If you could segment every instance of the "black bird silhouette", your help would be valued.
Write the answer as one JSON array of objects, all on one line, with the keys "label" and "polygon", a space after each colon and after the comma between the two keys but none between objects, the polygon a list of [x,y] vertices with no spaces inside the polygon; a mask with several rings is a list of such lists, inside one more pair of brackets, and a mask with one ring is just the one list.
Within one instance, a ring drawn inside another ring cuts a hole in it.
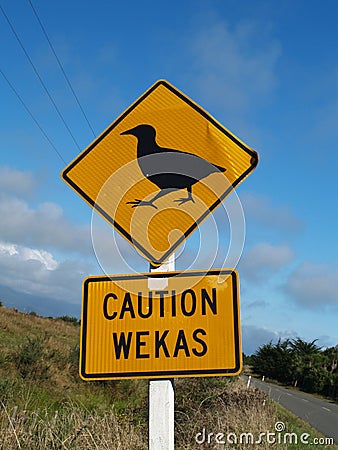
[{"label": "black bird silhouette", "polygon": [[192,196],[192,186],[202,179],[215,172],[226,172],[225,168],[213,165],[204,159],[193,154],[169,148],[160,147],[156,142],[156,131],[153,126],[146,124],[141,124],[133,128],[122,132],[121,135],[132,135],[136,137],[138,141],[137,146],[137,157],[139,166],[145,177],[161,189],[152,199],[148,201],[136,199],[132,202],[127,202],[127,204],[131,204],[133,208],[139,206],[151,206],[157,209],[157,207],[153,204],[155,200],[175,190],[187,189],[188,197],[182,198],[175,200],[181,205],[189,201],[195,202]]}]

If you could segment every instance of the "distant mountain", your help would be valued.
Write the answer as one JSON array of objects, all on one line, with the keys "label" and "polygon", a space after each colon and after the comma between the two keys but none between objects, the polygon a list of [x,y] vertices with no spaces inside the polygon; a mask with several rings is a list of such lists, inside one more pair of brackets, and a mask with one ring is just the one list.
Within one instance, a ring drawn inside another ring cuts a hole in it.
[{"label": "distant mountain", "polygon": [[57,317],[66,315],[79,318],[81,314],[81,309],[80,298],[79,300],[79,304],[74,304],[66,302],[63,300],[20,292],[8,287],[0,285],[0,300],[5,307],[16,309],[20,311],[29,313],[33,311],[40,316],[49,317]]}]

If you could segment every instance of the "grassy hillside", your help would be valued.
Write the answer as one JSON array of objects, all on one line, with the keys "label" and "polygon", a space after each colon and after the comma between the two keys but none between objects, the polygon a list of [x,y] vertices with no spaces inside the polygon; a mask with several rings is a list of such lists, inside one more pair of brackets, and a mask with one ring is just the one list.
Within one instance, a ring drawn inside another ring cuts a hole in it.
[{"label": "grassy hillside", "polygon": [[[138,380],[118,382],[83,382],[78,375],[78,356],[79,326],[59,319],[48,319],[25,314],[0,307],[0,449],[6,450],[17,449],[116,449],[127,450],[147,449],[148,431],[148,380]],[[284,421],[287,432],[303,433],[308,427],[276,406],[262,393],[253,389],[248,389],[239,378],[219,378],[196,378],[175,380],[175,440],[177,449],[216,448],[247,449],[267,449],[272,447],[266,442],[255,444],[250,443],[250,436],[245,436],[240,443],[240,433],[251,433],[256,441],[260,432],[275,431],[275,422]],[[281,442],[273,447],[280,449],[306,449],[308,445],[285,444]],[[218,444],[222,437],[216,433],[232,436],[232,443]],[[333,449],[335,447],[322,445],[319,448]],[[318,433],[312,431],[312,436],[318,437]]]},{"label": "grassy hillside", "polygon": [[[126,401],[129,397],[129,391],[134,388],[134,384],[128,381],[123,383],[84,382],[78,377],[79,338],[80,326],[57,319],[44,318],[18,312],[10,309],[0,308],[0,395],[8,403],[26,409],[47,407],[56,410],[63,404],[69,401],[77,402],[89,410],[110,407],[114,398],[116,408],[126,407]],[[141,400],[147,396],[147,381],[139,381],[137,387]]]}]

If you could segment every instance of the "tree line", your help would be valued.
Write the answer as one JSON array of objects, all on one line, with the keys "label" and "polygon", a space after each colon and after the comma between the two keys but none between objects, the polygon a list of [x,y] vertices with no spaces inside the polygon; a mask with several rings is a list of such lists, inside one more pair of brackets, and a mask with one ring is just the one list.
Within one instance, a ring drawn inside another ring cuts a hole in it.
[{"label": "tree line", "polygon": [[311,342],[307,342],[299,338],[291,340],[290,339],[280,340],[275,344],[271,342],[263,345],[259,347],[255,354],[245,358],[246,364],[252,365],[252,370],[258,375],[267,377],[287,385],[291,385],[296,386],[305,392],[316,393],[335,399],[338,397],[338,345],[323,350],[316,343],[317,339]]}]

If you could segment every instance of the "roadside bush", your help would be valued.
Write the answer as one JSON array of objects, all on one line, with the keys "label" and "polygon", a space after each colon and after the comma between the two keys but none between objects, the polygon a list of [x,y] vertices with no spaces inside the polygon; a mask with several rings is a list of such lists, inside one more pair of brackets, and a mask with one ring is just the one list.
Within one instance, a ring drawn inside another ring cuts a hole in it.
[{"label": "roadside bush", "polygon": [[58,317],[57,320],[61,320],[65,322],[74,324],[75,325],[79,325],[79,320],[75,317],[71,317],[66,315],[64,316]]},{"label": "roadside bush", "polygon": [[22,378],[32,378],[47,379],[49,376],[48,372],[49,370],[49,365],[48,361],[52,355],[48,354],[46,347],[47,340],[46,336],[37,336],[33,337],[28,337],[24,343],[19,346],[17,351],[13,356],[13,361]]},{"label": "roadside bush", "polygon": [[293,385],[309,393],[316,393],[328,396],[335,399],[337,395],[337,388],[338,346],[327,348],[323,351],[316,344],[316,340],[308,342],[298,338],[293,340],[278,341],[277,344],[270,343],[261,346],[250,359],[253,372],[258,375],[265,376],[285,384]]}]

